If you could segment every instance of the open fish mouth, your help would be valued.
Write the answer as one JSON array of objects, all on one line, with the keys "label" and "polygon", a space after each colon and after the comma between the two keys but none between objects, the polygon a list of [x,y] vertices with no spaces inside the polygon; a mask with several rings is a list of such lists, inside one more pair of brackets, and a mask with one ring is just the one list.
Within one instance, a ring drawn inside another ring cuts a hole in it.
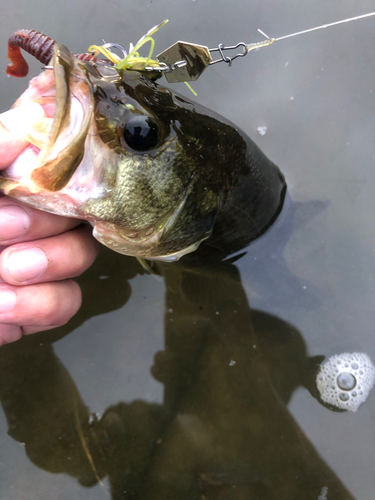
[{"label": "open fish mouth", "polygon": [[[76,170],[84,155],[84,145],[89,128],[92,121],[93,107],[91,91],[84,73],[79,65],[79,61],[62,45],[56,44],[53,49],[53,56],[51,62],[54,71],[47,70],[30,82],[29,87],[16,102],[13,107],[19,108],[20,116],[29,114],[32,106],[40,115],[40,119],[30,125],[21,125],[18,133],[31,144],[22,152],[11,166],[3,173],[2,188],[5,194],[10,194],[14,188],[17,192],[21,189],[23,194],[58,191],[65,187]],[[6,126],[7,119],[6,114],[1,122]]]}]

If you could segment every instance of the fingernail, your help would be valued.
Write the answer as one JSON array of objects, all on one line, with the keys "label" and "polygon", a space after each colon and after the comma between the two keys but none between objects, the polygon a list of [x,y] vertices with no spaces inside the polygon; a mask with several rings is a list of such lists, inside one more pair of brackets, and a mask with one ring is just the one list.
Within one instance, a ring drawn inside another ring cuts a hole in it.
[{"label": "fingernail", "polygon": [[11,290],[5,290],[0,289],[0,314],[10,312],[14,307],[16,303],[17,297],[15,292]]},{"label": "fingernail", "polygon": [[39,248],[30,248],[28,249],[12,251],[5,262],[9,272],[14,279],[19,282],[23,282],[40,277],[46,270],[48,266],[48,260],[44,251]]},{"label": "fingernail", "polygon": [[30,225],[30,219],[28,215],[25,210],[20,207],[16,206],[7,206],[0,208],[0,240],[4,241],[7,240],[11,240],[23,236],[28,232]]}]

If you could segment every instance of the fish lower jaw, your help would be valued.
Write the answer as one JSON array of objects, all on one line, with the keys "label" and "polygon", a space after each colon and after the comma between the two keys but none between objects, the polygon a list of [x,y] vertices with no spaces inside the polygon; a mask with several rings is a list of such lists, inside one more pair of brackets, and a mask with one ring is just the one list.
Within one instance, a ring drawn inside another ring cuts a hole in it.
[{"label": "fish lower jaw", "polygon": [[105,223],[92,223],[93,227],[93,235],[100,243],[117,252],[125,255],[152,260],[157,260],[169,262],[173,262],[177,261],[184,255],[195,251],[202,241],[206,239],[206,237],[184,248],[172,253],[163,255],[163,254],[158,255],[157,251],[158,247],[163,247],[160,243],[160,234],[158,233],[154,235],[149,239],[139,242],[133,242],[120,236],[116,231],[112,229]]}]

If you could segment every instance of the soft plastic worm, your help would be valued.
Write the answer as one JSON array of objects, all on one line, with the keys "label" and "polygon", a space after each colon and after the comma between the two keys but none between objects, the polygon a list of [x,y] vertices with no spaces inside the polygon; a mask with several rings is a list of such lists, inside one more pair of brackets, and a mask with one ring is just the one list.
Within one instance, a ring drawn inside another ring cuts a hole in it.
[{"label": "soft plastic worm", "polygon": [[[10,62],[7,67],[7,74],[16,77],[23,77],[27,75],[29,70],[28,65],[22,54],[20,49],[22,49],[33,56],[44,65],[48,64],[52,56],[53,47],[56,42],[52,39],[41,33],[34,30],[22,29],[13,33],[8,40],[8,58]],[[96,60],[96,58],[89,54],[79,54],[75,56],[83,61]]]}]

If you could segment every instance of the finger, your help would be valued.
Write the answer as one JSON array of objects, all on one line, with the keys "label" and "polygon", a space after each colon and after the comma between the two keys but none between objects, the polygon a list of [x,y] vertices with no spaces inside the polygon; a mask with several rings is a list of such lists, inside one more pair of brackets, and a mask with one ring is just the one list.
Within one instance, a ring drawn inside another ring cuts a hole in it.
[{"label": "finger", "polygon": [[46,115],[41,105],[36,103],[32,103],[21,107],[15,108],[1,114],[0,115],[0,170],[8,167],[16,158],[30,143],[25,138],[25,131]]},{"label": "finger", "polygon": [[0,324],[11,325],[50,328],[63,325],[77,312],[81,304],[81,292],[78,284],[72,280],[67,280],[58,282],[37,284],[28,286],[14,287],[7,285],[0,285]]},{"label": "finger", "polygon": [[19,137],[15,134],[8,131],[0,122],[0,170],[7,168],[28,145],[30,145],[28,141]]},{"label": "finger", "polygon": [[80,275],[93,263],[97,255],[99,245],[92,235],[90,227],[81,225],[80,227],[57,236],[27,243],[22,243],[8,247],[0,254],[0,276],[8,283],[14,285],[27,285],[41,282],[62,280]]},{"label": "finger", "polygon": [[0,346],[19,340],[22,336],[22,331],[21,327],[16,325],[0,324]]},{"label": "finger", "polygon": [[82,220],[68,218],[44,212],[25,206],[10,198],[3,196],[0,200],[0,244],[4,246],[11,245],[18,242],[35,240],[59,234],[69,230],[81,224]]},{"label": "finger", "polygon": [[24,326],[22,327],[15,325],[0,324],[0,347],[3,345],[14,342],[20,339],[22,336],[49,330],[56,328],[62,325],[40,326]]}]

